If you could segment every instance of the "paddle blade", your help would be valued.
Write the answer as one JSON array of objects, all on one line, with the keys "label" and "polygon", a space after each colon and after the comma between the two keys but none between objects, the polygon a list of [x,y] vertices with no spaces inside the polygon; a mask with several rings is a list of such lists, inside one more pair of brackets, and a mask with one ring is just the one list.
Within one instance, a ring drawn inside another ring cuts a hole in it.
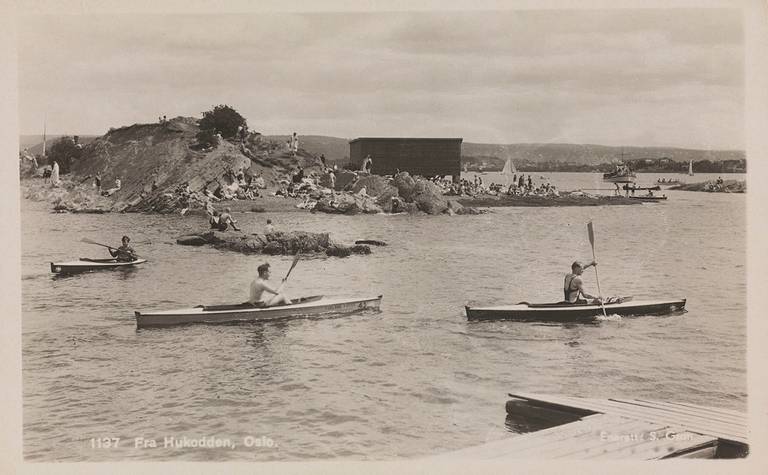
[{"label": "paddle blade", "polygon": [[300,254],[298,252],[294,257],[293,261],[285,278],[287,279],[290,274],[292,271],[296,266],[300,258]]},{"label": "paddle blade", "polygon": [[593,224],[590,220],[587,225],[588,233],[589,240],[592,247],[594,248],[594,235]]}]

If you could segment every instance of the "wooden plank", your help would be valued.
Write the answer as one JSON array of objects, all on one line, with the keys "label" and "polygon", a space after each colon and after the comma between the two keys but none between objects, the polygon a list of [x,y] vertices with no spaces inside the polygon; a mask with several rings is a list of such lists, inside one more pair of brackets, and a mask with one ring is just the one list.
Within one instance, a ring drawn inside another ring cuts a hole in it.
[{"label": "wooden plank", "polygon": [[593,427],[603,424],[602,419],[610,416],[599,414],[574,422],[554,427],[546,434],[541,434],[542,431],[533,432],[519,437],[508,439],[509,443],[503,452],[498,452],[496,457],[512,451],[516,452],[535,449],[547,445],[561,443],[565,440],[570,440],[583,434],[591,432]]},{"label": "wooden plank", "polygon": [[[631,401],[638,401],[646,403],[653,403],[672,407],[687,408],[695,411],[699,411],[705,413],[711,413],[721,417],[730,417],[734,419],[740,419],[747,420],[747,414],[741,412],[720,408],[709,407],[686,403],[666,401],[665,402],[640,399],[630,400]],[[621,401],[621,399],[616,399],[610,398],[614,400]]]},{"label": "wooden plank", "polygon": [[[659,429],[659,425],[635,420],[621,418],[626,422],[617,424],[607,424],[596,429],[586,437],[571,440],[557,446],[549,446],[546,451],[541,451],[536,455],[543,459],[569,458],[578,459],[583,458],[593,453],[600,453],[602,448],[629,444],[632,438],[651,431]],[[613,441],[613,435],[619,436]]]},{"label": "wooden plank", "polygon": [[567,424],[555,426],[545,429],[529,433],[514,436],[499,440],[488,442],[479,446],[465,448],[439,455],[436,457],[443,458],[489,458],[501,454],[506,453],[506,448],[511,444],[516,444],[523,447],[527,444],[531,444],[536,443],[541,440],[545,440],[549,437],[557,437],[561,434],[567,434],[579,430],[579,423],[594,417],[602,417],[605,415],[599,414],[594,414],[577,421]]},{"label": "wooden plank", "polygon": [[738,417],[726,416],[721,414],[717,414],[713,412],[703,412],[696,409],[686,408],[662,402],[637,400],[624,400],[612,398],[608,400],[621,403],[659,409],[659,410],[671,412],[676,414],[715,421],[735,424],[746,425],[746,417]]},{"label": "wooden plank", "polygon": [[562,457],[583,459],[597,457],[605,453],[618,450],[634,443],[644,438],[648,437],[648,434],[663,429],[662,425],[635,420],[637,425],[624,428],[620,430],[615,427],[606,428],[604,435],[599,433],[595,443],[585,448],[587,450],[564,452],[560,454]]},{"label": "wooden plank", "polygon": [[668,429],[664,429],[655,433],[655,437],[650,437],[637,443],[628,445],[618,450],[599,455],[596,459],[605,460],[655,460],[665,458],[675,458],[677,453],[699,448],[712,447],[716,445],[717,439],[713,437],[699,435],[684,431],[676,433],[679,439],[668,439],[665,434]]},{"label": "wooden plank", "polygon": [[705,419],[693,419],[689,417],[681,417],[672,413],[650,409],[640,408],[629,408],[624,404],[618,403],[613,407],[605,408],[605,412],[651,421],[665,422],[672,424],[684,425],[690,430],[720,437],[729,440],[733,440],[742,443],[746,443],[746,427],[736,424],[715,422]]},{"label": "wooden plank", "polygon": [[655,408],[649,408],[608,400],[595,401],[565,396],[554,396],[518,394],[513,396],[518,398],[532,400],[544,404],[548,402],[564,408],[573,407],[584,410],[591,410],[597,412],[617,414],[626,417],[637,418],[654,422],[672,423],[684,425],[692,431],[704,433],[740,443],[747,444],[747,428],[739,424],[713,421],[702,418],[693,419]]},{"label": "wooden plank", "polygon": [[706,418],[685,416],[656,408],[650,408],[645,406],[631,405],[609,401],[609,405],[613,404],[607,411],[613,413],[621,412],[624,416],[630,416],[634,413],[636,418],[642,418],[646,420],[653,420],[681,425],[695,432],[700,432],[728,439],[729,441],[733,437],[737,438],[738,442],[746,443],[747,427],[743,425],[733,422],[726,422],[714,421]]}]

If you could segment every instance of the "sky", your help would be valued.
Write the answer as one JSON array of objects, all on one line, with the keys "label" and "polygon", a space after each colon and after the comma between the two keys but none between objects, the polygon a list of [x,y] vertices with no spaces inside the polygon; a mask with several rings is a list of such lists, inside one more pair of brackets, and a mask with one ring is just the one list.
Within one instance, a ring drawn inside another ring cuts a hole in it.
[{"label": "sky", "polygon": [[158,116],[196,116],[218,104],[230,104],[246,118],[251,129],[267,134],[327,135],[348,138],[363,136],[460,137],[471,143],[586,143],[619,146],[663,146],[706,149],[744,149],[744,44],[742,18],[739,9],[676,9],[294,13],[273,13],[230,15],[27,15],[18,25],[19,120],[21,134],[40,134],[45,120],[49,133],[101,135],[111,127],[156,121]]}]

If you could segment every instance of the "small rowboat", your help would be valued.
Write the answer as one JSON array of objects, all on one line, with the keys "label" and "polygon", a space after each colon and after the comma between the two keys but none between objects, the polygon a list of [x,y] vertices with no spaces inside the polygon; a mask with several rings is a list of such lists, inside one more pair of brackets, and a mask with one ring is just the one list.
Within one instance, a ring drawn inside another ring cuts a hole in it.
[{"label": "small rowboat", "polygon": [[370,309],[379,309],[382,295],[370,298],[326,298],[322,296],[314,296],[297,299],[290,305],[283,305],[267,307],[254,306],[248,303],[228,305],[200,306],[189,308],[152,312],[135,312],[136,319],[138,328],[159,327],[193,323],[217,323],[250,322],[272,320],[300,316],[310,316],[335,313],[350,313]]},{"label": "small rowboat", "polygon": [[[598,316],[603,314],[602,306],[593,304],[569,304],[564,302],[540,304],[530,304],[524,301],[518,304],[486,307],[475,307],[465,306],[468,320],[493,320],[500,319],[530,321],[580,322],[592,321]],[[684,311],[686,299],[648,300],[633,301],[631,297],[624,297],[613,303],[605,303],[605,310],[608,315],[630,316],[663,315]]]},{"label": "small rowboat", "polygon": [[50,264],[52,273],[61,274],[70,274],[95,271],[107,269],[130,268],[142,263],[146,262],[146,259],[139,259],[128,262],[122,262],[115,259],[95,259],[81,258],[80,260],[67,262],[51,262]]},{"label": "small rowboat", "polygon": [[655,202],[667,200],[667,199],[666,195],[658,196],[649,196],[645,195],[647,196],[630,196],[629,198],[634,200],[646,202]]}]

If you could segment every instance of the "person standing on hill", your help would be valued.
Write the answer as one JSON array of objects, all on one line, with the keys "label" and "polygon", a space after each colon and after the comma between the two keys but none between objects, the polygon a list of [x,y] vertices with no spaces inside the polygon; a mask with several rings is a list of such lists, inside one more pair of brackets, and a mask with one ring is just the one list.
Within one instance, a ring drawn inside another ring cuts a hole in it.
[{"label": "person standing on hill", "polygon": [[299,142],[298,137],[296,132],[294,132],[291,139],[291,147],[292,155],[295,157],[298,151],[299,146]]}]

